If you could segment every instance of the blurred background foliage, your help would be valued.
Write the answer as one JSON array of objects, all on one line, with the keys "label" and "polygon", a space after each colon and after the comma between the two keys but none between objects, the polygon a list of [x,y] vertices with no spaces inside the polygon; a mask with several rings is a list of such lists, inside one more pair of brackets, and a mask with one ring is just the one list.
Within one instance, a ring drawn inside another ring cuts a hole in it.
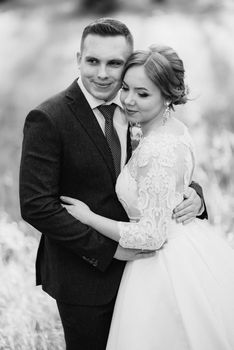
[{"label": "blurred background foliage", "polygon": [[39,233],[23,223],[20,217],[18,193],[18,178],[22,138],[23,123],[29,110],[50,96],[67,87],[77,76],[76,53],[79,49],[80,37],[84,26],[97,17],[110,16],[119,19],[127,24],[134,35],[136,48],[147,48],[151,43],[167,44],[175,48],[185,63],[187,84],[189,85],[191,102],[177,109],[177,116],[188,125],[194,138],[197,151],[197,166],[195,179],[203,186],[211,223],[221,226],[223,232],[232,244],[234,229],[234,158],[234,112],[233,108],[234,94],[234,48],[233,44],[234,30],[234,5],[232,0],[82,0],[0,0],[0,176],[0,349],[64,349],[61,326],[54,303],[51,299],[34,286],[34,263],[39,237]]}]

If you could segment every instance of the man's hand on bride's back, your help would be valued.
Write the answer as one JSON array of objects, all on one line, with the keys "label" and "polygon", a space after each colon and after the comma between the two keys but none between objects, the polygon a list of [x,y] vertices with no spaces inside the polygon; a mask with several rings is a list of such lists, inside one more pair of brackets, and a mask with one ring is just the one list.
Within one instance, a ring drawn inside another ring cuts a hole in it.
[{"label": "man's hand on bride's back", "polygon": [[148,250],[143,250],[124,248],[122,246],[118,245],[117,249],[114,256],[115,259],[125,261],[130,261],[138,259],[146,258],[154,256],[156,253],[156,251]]},{"label": "man's hand on bride's back", "polygon": [[184,195],[184,199],[181,204],[180,204],[174,209],[172,218],[175,219],[177,223],[180,223],[187,224],[193,220],[199,215],[201,215],[198,213],[204,210],[203,206],[203,202],[199,195],[198,195],[194,189],[189,187]]}]

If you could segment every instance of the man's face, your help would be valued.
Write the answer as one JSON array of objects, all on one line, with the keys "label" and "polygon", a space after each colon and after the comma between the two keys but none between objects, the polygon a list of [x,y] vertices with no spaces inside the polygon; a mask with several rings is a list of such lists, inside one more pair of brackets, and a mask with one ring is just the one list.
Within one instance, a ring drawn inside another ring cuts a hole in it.
[{"label": "man's face", "polygon": [[112,99],[117,93],[121,86],[121,77],[124,65],[132,50],[130,46],[127,42],[124,36],[112,36],[104,37],[97,35],[89,34],[84,41],[82,51],[78,59],[80,71],[80,76],[85,87],[90,94],[96,98],[107,101]]}]

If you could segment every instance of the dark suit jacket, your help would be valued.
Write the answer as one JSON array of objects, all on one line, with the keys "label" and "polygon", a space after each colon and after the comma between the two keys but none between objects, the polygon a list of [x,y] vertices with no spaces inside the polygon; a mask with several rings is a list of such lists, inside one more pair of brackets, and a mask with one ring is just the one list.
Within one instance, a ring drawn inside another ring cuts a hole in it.
[{"label": "dark suit jacket", "polygon": [[[75,304],[86,305],[95,305],[107,303],[114,297],[118,289],[125,263],[113,259],[118,244],[73,218],[60,204],[60,195],[65,195],[80,199],[89,205],[93,211],[103,216],[121,221],[128,221],[127,215],[118,200],[115,191],[115,174],[113,161],[106,140],[92,111],[75,80],[69,88],[40,105],[27,116],[24,129],[24,136],[20,174],[20,196],[22,217],[42,233],[36,261],[36,283],[41,285],[45,291],[59,301]],[[202,191],[199,185],[193,183],[192,187],[202,196]],[[128,136],[128,148],[127,153],[130,157],[130,139]]]},{"label": "dark suit jacket", "polygon": [[[45,102],[29,113],[25,122],[20,175],[20,193],[22,217],[42,233],[36,261],[36,276],[37,284],[42,284],[44,290],[57,300],[69,303],[90,305],[107,303],[114,297],[117,291],[125,264],[113,258],[118,244],[73,218],[60,204],[60,195],[65,195],[80,199],[89,205],[92,210],[99,214],[116,220],[127,221],[127,215],[118,200],[115,191],[115,173],[112,158],[105,137],[84,96],[75,81],[68,89]],[[130,155],[130,142],[128,142],[128,155]]]}]

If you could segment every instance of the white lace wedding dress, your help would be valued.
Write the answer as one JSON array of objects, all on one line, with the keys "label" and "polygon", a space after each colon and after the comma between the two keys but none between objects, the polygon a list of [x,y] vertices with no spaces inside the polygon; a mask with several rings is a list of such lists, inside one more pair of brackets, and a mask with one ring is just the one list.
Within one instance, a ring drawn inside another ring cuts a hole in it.
[{"label": "white lace wedding dress", "polygon": [[234,350],[234,251],[215,231],[207,222],[197,219],[187,225],[177,224],[171,218],[172,210],[183,198],[183,194],[191,180],[194,167],[194,154],[192,142],[186,127],[183,135],[179,136],[162,132],[158,133],[153,132],[142,140],[117,180],[116,190],[119,198],[130,218],[131,223],[118,223],[121,234],[121,243],[124,247],[148,249],[161,248],[154,257],[128,262],[123,275],[116,303],[107,346],[107,350]]}]

